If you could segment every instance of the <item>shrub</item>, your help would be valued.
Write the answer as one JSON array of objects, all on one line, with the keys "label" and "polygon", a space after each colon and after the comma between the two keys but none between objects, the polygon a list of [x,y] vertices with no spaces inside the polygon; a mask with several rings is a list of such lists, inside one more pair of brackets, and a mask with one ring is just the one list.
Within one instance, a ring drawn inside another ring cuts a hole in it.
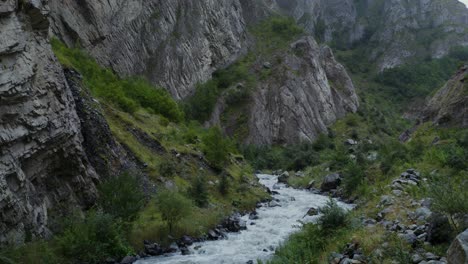
[{"label": "shrub", "polygon": [[344,172],[344,176],[343,183],[345,194],[349,196],[353,194],[356,190],[363,182],[365,178],[365,174],[363,168],[355,163],[351,162],[345,167]]},{"label": "shrub", "polygon": [[224,196],[226,196],[229,192],[229,190],[230,186],[228,176],[226,174],[222,174],[224,175],[221,175],[221,179],[218,185],[218,189],[220,193]]},{"label": "shrub", "polygon": [[274,258],[268,264],[303,263],[318,263],[319,255],[325,248],[329,242],[329,240],[323,238],[328,235],[318,226],[313,224],[309,224],[304,226],[303,230],[291,236],[285,245],[281,246],[276,250]]},{"label": "shrub", "polygon": [[164,160],[159,166],[159,172],[161,176],[166,177],[173,177],[177,172],[177,165],[174,161],[170,160]]},{"label": "shrub", "polygon": [[325,134],[320,134],[317,138],[313,144],[313,149],[316,151],[321,151],[331,147],[333,144],[333,143],[330,137]]},{"label": "shrub", "polygon": [[191,196],[195,203],[198,207],[205,207],[208,203],[208,196],[207,185],[205,179],[200,175],[192,179],[192,183],[188,191],[190,196]]},{"label": "shrub", "polygon": [[457,223],[457,217],[462,217],[468,213],[468,181],[466,180],[468,177],[467,172],[464,171],[459,173],[459,175],[448,177],[437,176],[432,178],[429,188],[429,195],[433,200],[433,208],[434,210],[448,215],[453,225],[457,231],[461,231],[460,227]]},{"label": "shrub", "polygon": [[110,215],[100,212],[90,211],[84,219],[75,218],[70,220],[69,224],[64,230],[63,234],[57,237],[57,241],[59,248],[63,255],[78,262],[97,263],[102,263],[107,257],[122,257],[132,252],[123,237],[121,224]]},{"label": "shrub", "polygon": [[323,214],[319,219],[319,223],[323,229],[328,230],[338,229],[338,228],[347,226],[348,222],[348,213],[336,203],[336,201],[331,198],[324,207],[320,208],[320,212]]},{"label": "shrub", "polygon": [[184,108],[186,115],[190,118],[198,121],[203,122],[209,119],[213,110],[220,93],[218,88],[218,84],[216,80],[211,80],[207,82],[202,84],[197,84],[196,89],[194,95],[189,98],[185,101]]},{"label": "shrub", "polygon": [[100,196],[98,203],[105,213],[121,219],[125,221],[130,221],[136,218],[137,215],[144,205],[145,201],[145,197],[140,188],[138,180],[133,176],[127,173],[125,173],[117,177],[113,178],[106,181],[99,186]]},{"label": "shrub", "polygon": [[168,226],[170,232],[172,233],[174,226],[181,220],[185,217],[189,215],[191,210],[191,202],[186,198],[179,193],[174,191],[167,190],[163,190],[158,193],[157,198],[157,207],[162,216],[162,220],[165,221]]},{"label": "shrub", "polygon": [[220,127],[211,127],[208,131],[202,138],[203,147],[203,151],[207,159],[210,163],[213,168],[220,170],[222,170],[226,164],[229,158],[230,143],[223,136]]}]

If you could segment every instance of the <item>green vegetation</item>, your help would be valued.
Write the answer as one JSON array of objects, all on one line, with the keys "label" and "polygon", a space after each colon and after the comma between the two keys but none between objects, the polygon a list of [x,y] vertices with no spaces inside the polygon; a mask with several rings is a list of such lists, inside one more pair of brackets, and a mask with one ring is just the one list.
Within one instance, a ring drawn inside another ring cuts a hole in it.
[{"label": "green vegetation", "polygon": [[229,159],[229,153],[236,151],[234,146],[232,142],[225,140],[219,127],[211,127],[208,131],[202,138],[203,150],[207,159],[213,167],[221,171],[225,166]]},{"label": "green vegetation", "polygon": [[[185,105],[185,114],[191,119],[203,122],[209,119],[217,101],[223,92],[227,90],[226,95],[226,101],[230,106],[249,98],[250,92],[255,85],[256,81],[253,74],[249,72],[249,67],[251,63],[249,55],[245,58],[237,62],[225,69],[215,72],[212,79],[205,83],[197,85],[195,94],[186,100]],[[242,84],[235,87],[231,86],[242,83]]]},{"label": "green vegetation", "polygon": [[106,180],[105,182],[101,184],[99,189],[100,197],[98,201],[99,206],[103,209],[104,212],[116,218],[126,221],[130,221],[135,219],[137,215],[144,205],[145,197],[143,193],[141,192],[139,184],[136,178],[128,173],[125,173],[115,178]]},{"label": "green vegetation", "polygon": [[183,112],[179,108],[177,104],[166,91],[161,88],[154,87],[145,80],[141,78],[120,79],[110,70],[101,68],[94,60],[79,49],[71,49],[67,47],[57,39],[51,39],[53,49],[60,63],[66,67],[75,69],[82,74],[85,86],[89,88],[95,98],[104,99],[107,103],[112,104],[129,113],[134,113],[139,107],[143,107],[156,114],[160,114],[176,122],[183,120]]},{"label": "green vegetation", "polygon": [[320,160],[314,144],[300,144],[294,145],[282,147],[276,146],[243,146],[243,155],[250,161],[255,168],[260,169],[268,169],[275,170],[279,169],[296,170],[301,170],[309,166],[319,164]]},{"label": "green vegetation", "polygon": [[420,63],[409,64],[390,69],[385,70],[380,74],[376,78],[377,83],[381,84],[387,87],[386,92],[392,95],[392,100],[408,101],[416,97],[424,97],[428,95],[433,91],[443,86],[446,81],[455,73],[461,60],[457,58],[446,57],[446,58],[427,61]]},{"label": "green vegetation", "polygon": [[174,226],[190,213],[191,205],[190,201],[186,198],[177,192],[173,191],[164,190],[158,193],[157,199],[157,207],[161,214],[162,220],[166,222],[169,228],[169,232],[172,233]]},{"label": "green vegetation", "polygon": [[188,190],[189,195],[191,196],[195,203],[198,207],[205,207],[208,203],[208,196],[207,183],[203,176],[199,174],[199,176],[193,178],[191,185]]},{"label": "green vegetation", "polygon": [[49,241],[35,241],[18,248],[5,249],[5,256],[13,261],[11,263],[48,263],[52,264],[59,263],[101,263],[108,257],[121,257],[134,252],[128,241],[127,237],[131,220],[141,205],[142,196],[134,177],[126,173],[118,177],[108,180],[99,186],[100,198],[97,207],[83,214],[73,214],[66,218],[61,219],[59,227],[53,239]]},{"label": "green vegetation", "polygon": [[337,228],[346,227],[348,224],[347,213],[343,208],[339,207],[336,201],[331,198],[324,207],[320,208],[320,212],[323,213],[318,222],[320,226],[324,229],[329,231]]},{"label": "green vegetation", "polygon": [[86,217],[82,219],[78,217],[71,219],[64,229],[63,233],[56,238],[59,251],[62,255],[74,262],[100,263],[108,257],[122,257],[132,252],[132,250],[124,238],[124,231],[121,224],[110,215],[97,211],[92,211],[87,213]]},{"label": "green vegetation", "polygon": [[256,41],[256,46],[255,51],[259,53],[264,56],[280,51],[288,46],[290,42],[298,38],[305,31],[301,27],[297,25],[293,18],[286,17],[282,16],[273,16],[268,18],[251,28],[250,31],[255,37]]}]

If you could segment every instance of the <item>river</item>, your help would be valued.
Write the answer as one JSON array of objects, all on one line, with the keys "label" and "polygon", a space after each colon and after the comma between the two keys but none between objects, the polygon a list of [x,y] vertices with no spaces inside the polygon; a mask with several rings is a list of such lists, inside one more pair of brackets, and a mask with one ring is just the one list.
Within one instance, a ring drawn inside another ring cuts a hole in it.
[{"label": "river", "polygon": [[[179,253],[173,255],[156,257],[139,260],[136,264],[158,264],[162,263],[173,264],[242,264],[252,260],[256,263],[256,260],[267,260],[273,257],[275,249],[289,237],[293,233],[299,231],[303,223],[316,221],[319,216],[305,216],[308,210],[313,207],[316,208],[324,206],[329,198],[322,195],[315,194],[309,191],[291,188],[277,182],[277,176],[259,174],[258,176],[260,183],[273,190],[280,193],[272,196],[277,202],[273,207],[266,204],[257,209],[259,219],[250,221],[248,215],[241,218],[247,222],[247,229],[238,233],[228,233],[226,239],[196,243],[189,247],[191,255],[182,255]],[[341,206],[350,210],[353,206],[342,203],[337,203]]]}]

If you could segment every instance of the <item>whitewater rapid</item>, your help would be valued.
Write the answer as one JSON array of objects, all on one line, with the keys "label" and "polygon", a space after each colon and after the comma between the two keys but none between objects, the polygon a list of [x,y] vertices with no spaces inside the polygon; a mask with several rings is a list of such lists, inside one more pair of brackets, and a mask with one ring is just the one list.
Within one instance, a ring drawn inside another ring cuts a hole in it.
[{"label": "whitewater rapid", "polygon": [[[277,176],[261,174],[257,176],[261,184],[279,193],[272,196],[280,206],[269,207],[268,203],[257,209],[259,219],[250,221],[248,215],[241,218],[247,222],[247,229],[238,233],[228,233],[226,239],[196,243],[189,247],[191,255],[182,255],[179,253],[167,256],[154,257],[140,260],[136,264],[158,264],[162,263],[179,264],[242,264],[252,260],[255,264],[258,259],[264,261],[272,258],[276,248],[288,238],[293,233],[299,231],[303,223],[312,222],[317,220],[318,216],[307,216],[306,213],[311,208],[318,208],[324,206],[329,199],[328,197],[316,194],[306,190],[300,190],[291,188],[277,182]],[[344,208],[351,209],[353,206],[338,202],[338,204]]]}]

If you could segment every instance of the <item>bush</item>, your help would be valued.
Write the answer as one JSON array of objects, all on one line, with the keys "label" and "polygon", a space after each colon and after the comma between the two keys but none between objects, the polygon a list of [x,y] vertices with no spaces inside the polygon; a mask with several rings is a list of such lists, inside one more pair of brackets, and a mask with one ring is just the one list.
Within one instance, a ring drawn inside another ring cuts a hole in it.
[{"label": "bush", "polygon": [[174,226],[181,220],[185,217],[189,215],[191,210],[191,202],[186,198],[177,192],[167,190],[163,190],[158,193],[157,198],[157,207],[162,216],[162,220],[165,221],[168,226],[170,232],[172,233]]},{"label": "bush", "polygon": [[461,229],[466,227],[459,226],[457,222],[457,218],[468,214],[468,180],[468,174],[466,171],[462,171],[457,175],[450,177],[437,176],[432,178],[429,188],[429,195],[433,200],[433,208],[434,210],[448,215],[453,225],[457,231],[461,231]]},{"label": "bush", "polygon": [[133,176],[127,173],[125,173],[115,178],[112,178],[106,181],[99,186],[100,195],[98,203],[104,212],[116,218],[119,218],[125,221],[130,221],[135,219],[138,213],[144,205],[145,201],[145,197],[143,193],[140,189],[139,181]]},{"label": "bush", "polygon": [[203,176],[199,175],[192,180],[192,183],[188,191],[190,196],[191,196],[195,203],[198,207],[205,207],[208,203],[208,194],[207,185],[205,180]]},{"label": "bush", "polygon": [[345,194],[349,196],[352,195],[363,182],[365,178],[365,174],[363,168],[360,166],[356,164],[351,162],[345,167],[344,172],[344,176],[343,183]]},{"label": "bush", "polygon": [[218,189],[220,193],[224,196],[226,196],[229,192],[230,185],[228,177],[226,174],[223,174],[221,177],[221,179],[218,185]]},{"label": "bush", "polygon": [[219,170],[223,169],[229,159],[230,143],[228,140],[223,137],[220,127],[211,127],[208,131],[202,138],[203,147],[203,151],[207,159],[210,163],[212,167]]},{"label": "bush", "polygon": [[131,249],[123,238],[122,227],[120,223],[114,220],[113,216],[100,212],[92,211],[87,214],[86,219],[80,219],[76,217],[73,220],[72,218],[62,234],[56,238],[59,248],[63,255],[78,262],[95,263],[102,263],[107,257],[122,257],[132,252]]},{"label": "bush", "polygon": [[348,222],[348,213],[336,203],[336,201],[331,198],[324,207],[320,208],[320,211],[323,215],[319,219],[319,223],[323,229],[328,230],[338,229],[338,228],[347,226]]},{"label": "bush", "polygon": [[163,177],[169,178],[174,176],[177,172],[177,165],[174,161],[170,160],[163,160],[159,166],[159,174]]},{"label": "bush", "polygon": [[203,122],[209,119],[214,108],[220,93],[220,91],[218,88],[218,84],[216,80],[211,80],[203,84],[197,84],[195,94],[186,100],[184,105],[184,109],[187,116],[191,119]]},{"label": "bush", "polygon": [[320,134],[315,141],[312,146],[315,151],[320,151],[324,150],[333,146],[333,142],[332,140],[328,135],[324,134]]},{"label": "bush", "polygon": [[319,255],[325,248],[328,244],[329,240],[324,238],[328,235],[318,226],[313,224],[309,224],[304,226],[303,230],[291,236],[285,245],[281,246],[277,249],[273,258],[268,264],[284,264],[289,263],[293,264],[300,263],[318,263]]}]

